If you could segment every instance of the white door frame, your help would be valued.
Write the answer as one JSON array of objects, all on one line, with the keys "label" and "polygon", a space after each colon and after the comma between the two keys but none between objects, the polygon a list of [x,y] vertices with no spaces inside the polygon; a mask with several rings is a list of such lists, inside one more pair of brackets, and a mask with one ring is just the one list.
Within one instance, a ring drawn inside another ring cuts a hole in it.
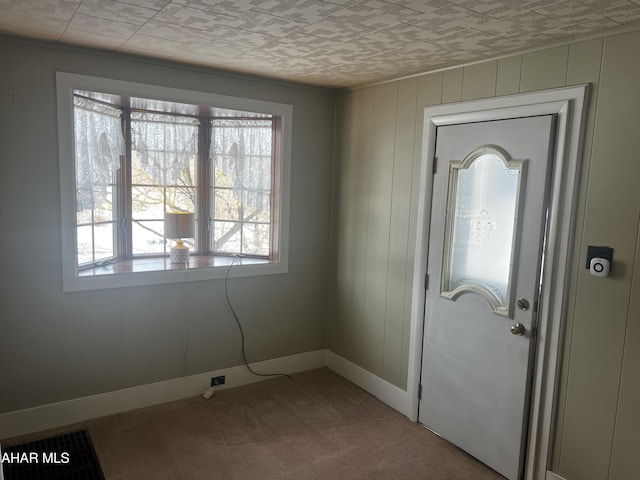
[{"label": "white door frame", "polygon": [[549,203],[549,221],[540,306],[540,316],[538,326],[525,471],[525,480],[541,480],[545,478],[551,450],[561,344],[567,300],[578,186],[578,177],[582,154],[582,132],[586,112],[585,103],[588,84],[572,87],[525,94],[429,107],[425,108],[417,229],[412,300],[407,393],[409,418],[418,421],[418,390],[422,352],[425,292],[424,285],[427,265],[432,189],[432,172],[437,127],[454,124],[552,114],[557,114],[555,154]]}]

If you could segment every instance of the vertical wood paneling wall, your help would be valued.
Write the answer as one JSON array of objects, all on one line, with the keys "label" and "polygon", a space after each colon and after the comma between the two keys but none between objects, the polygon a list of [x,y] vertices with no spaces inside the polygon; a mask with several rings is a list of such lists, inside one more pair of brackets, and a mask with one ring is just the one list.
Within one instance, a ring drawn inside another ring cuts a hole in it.
[{"label": "vertical wood paneling wall", "polygon": [[[574,251],[561,375],[552,469],[569,480],[630,479],[640,471],[640,453],[638,449],[640,378],[635,369],[640,365],[640,237],[638,233],[640,210],[640,133],[640,34],[635,32],[577,43],[341,93],[337,101],[337,135],[334,195],[332,285],[328,340],[328,348],[402,389],[406,389],[411,295],[424,108],[432,105],[591,83],[575,232]],[[587,245],[608,245],[616,250],[612,277],[605,279],[591,278],[584,266]]]}]

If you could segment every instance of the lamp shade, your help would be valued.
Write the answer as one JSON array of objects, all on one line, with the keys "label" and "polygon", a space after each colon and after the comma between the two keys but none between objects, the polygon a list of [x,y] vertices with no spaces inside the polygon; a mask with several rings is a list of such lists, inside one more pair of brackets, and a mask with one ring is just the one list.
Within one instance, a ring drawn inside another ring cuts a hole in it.
[{"label": "lamp shade", "polygon": [[194,213],[186,212],[172,212],[170,213],[165,213],[164,225],[165,229],[165,237],[171,239],[194,238]]}]

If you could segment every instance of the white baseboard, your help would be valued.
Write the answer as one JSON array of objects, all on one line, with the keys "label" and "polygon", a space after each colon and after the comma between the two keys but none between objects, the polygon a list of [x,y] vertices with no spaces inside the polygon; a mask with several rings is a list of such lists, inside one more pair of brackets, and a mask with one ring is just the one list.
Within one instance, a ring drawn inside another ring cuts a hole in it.
[{"label": "white baseboard", "polygon": [[[225,375],[226,379],[225,385],[216,388],[221,389],[230,388],[260,381],[269,378],[253,376],[244,365],[179,378],[61,402],[0,414],[0,439],[15,437],[135,409],[195,396],[201,394],[209,387],[211,377]],[[281,372],[289,374],[320,368],[327,366],[327,349],[323,349],[250,364],[257,372]]]},{"label": "white baseboard", "polygon": [[[0,439],[15,437],[149,406],[196,396],[203,393],[209,386],[211,377],[223,375],[227,378],[225,385],[215,388],[222,389],[235,387],[264,380],[269,377],[255,377],[243,365],[124,389],[16,411],[0,414]],[[313,351],[259,362],[251,365],[259,372],[272,372],[295,373],[323,367],[327,367],[368,392],[404,415],[408,415],[408,393],[344,358],[326,349]],[[559,478],[550,480],[564,480]]]},{"label": "white baseboard", "polygon": [[545,480],[567,480],[555,473],[547,470]]},{"label": "white baseboard", "polygon": [[343,377],[360,387],[399,412],[406,416],[409,416],[409,405],[407,392],[403,390],[333,352],[327,350],[326,358],[327,360],[326,366]]}]

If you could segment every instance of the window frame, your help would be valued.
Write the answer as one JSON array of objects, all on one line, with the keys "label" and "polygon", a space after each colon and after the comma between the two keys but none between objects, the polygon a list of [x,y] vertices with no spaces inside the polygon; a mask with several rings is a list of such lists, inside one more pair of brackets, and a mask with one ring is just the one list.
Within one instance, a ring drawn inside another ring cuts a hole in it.
[{"label": "window frame", "polygon": [[[290,183],[293,105],[247,98],[104,78],[65,72],[56,72],[59,149],[63,291],[76,291],[207,280],[224,278],[227,274],[229,265],[234,262],[235,266],[229,276],[248,276],[286,273],[288,269]],[[274,251],[269,259],[241,258],[209,254],[210,260],[205,266],[185,268],[165,267],[149,271],[109,272],[107,268],[92,275],[80,274],[77,263],[75,153],[73,122],[73,90],[95,91],[116,95],[179,103],[269,114],[273,116],[279,130],[278,144],[273,147],[279,151],[273,194],[274,200],[279,203],[276,218],[271,219]]]}]

